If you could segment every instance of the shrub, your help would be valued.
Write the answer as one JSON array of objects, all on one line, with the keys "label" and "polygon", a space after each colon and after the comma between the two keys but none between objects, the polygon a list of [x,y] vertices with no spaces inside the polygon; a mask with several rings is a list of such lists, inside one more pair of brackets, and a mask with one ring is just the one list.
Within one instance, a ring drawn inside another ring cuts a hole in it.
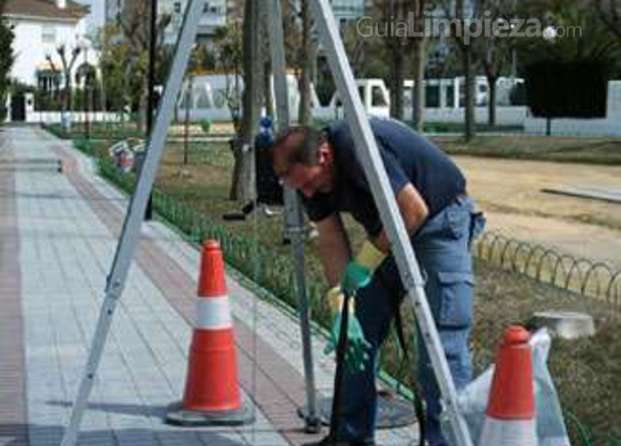
[{"label": "shrub", "polygon": [[212,123],[209,119],[205,119],[200,122],[200,125],[202,129],[205,134],[209,134],[211,129]]}]

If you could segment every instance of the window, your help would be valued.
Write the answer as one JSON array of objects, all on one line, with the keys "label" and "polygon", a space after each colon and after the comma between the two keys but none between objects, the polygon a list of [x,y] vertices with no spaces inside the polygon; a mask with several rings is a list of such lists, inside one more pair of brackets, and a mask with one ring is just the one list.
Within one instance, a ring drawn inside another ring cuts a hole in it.
[{"label": "window", "polygon": [[51,25],[43,25],[42,28],[41,40],[43,43],[50,44],[55,44],[56,42],[56,30],[55,26]]},{"label": "window", "polygon": [[178,14],[181,13],[181,2],[178,2],[178,1],[174,3],[174,12]]},{"label": "window", "polygon": [[381,88],[381,87],[377,86],[373,86],[372,89],[372,106],[375,107],[384,107],[388,105],[387,101]]},{"label": "window", "polygon": [[213,6],[208,2],[207,2],[204,4],[203,11],[204,14],[217,14],[220,12],[218,6]]},{"label": "window", "polygon": [[403,90],[403,98],[404,104],[408,105],[412,104],[414,97],[414,91],[413,87],[409,87],[405,86]]},{"label": "window", "polygon": [[440,106],[440,85],[426,85],[425,90],[426,97],[425,99],[426,107],[432,108],[436,108]]}]

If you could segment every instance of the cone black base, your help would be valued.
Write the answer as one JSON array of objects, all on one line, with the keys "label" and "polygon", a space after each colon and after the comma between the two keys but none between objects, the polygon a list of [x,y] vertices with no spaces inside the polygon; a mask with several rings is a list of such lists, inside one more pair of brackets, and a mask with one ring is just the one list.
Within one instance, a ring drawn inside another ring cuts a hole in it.
[{"label": "cone black base", "polygon": [[255,419],[253,411],[252,412],[245,403],[240,409],[227,411],[204,411],[188,410],[183,408],[181,402],[170,405],[167,409],[165,420],[168,424],[186,427],[211,426],[236,426],[254,423]]}]

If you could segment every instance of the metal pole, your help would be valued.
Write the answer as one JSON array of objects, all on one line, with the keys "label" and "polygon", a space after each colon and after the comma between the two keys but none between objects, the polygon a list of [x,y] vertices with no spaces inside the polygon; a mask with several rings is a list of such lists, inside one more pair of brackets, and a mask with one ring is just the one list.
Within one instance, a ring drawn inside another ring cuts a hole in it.
[{"label": "metal pole", "polygon": [[[321,422],[317,412],[317,406],[312,351],[312,345],[310,325],[310,316],[305,276],[304,239],[304,222],[300,200],[295,191],[286,187],[284,191],[286,233],[290,236],[292,243],[292,253],[294,261],[298,301],[298,307],[303,350],[303,357],[307,403],[307,411],[305,415],[306,431],[310,433],[320,432]],[[271,60],[274,79],[277,118],[276,123],[276,130],[282,130],[288,126],[290,117],[288,103],[288,93],[286,75],[286,65],[280,0],[272,0],[268,26],[270,40]]]},{"label": "metal pole", "polygon": [[75,445],[79,428],[94,382],[95,377],[111,324],[115,309],[124,289],[128,271],[136,249],[140,234],[140,230],[148,198],[152,188],[165,143],[167,132],[171,122],[175,105],[188,64],[191,50],[196,34],[204,3],[202,0],[190,0],[184,18],[183,24],[160,107],[155,120],[155,125],[148,142],[148,148],[142,169],[139,175],[135,191],[130,201],[115,255],[107,281],[104,299],[76,400],[74,404],[69,424],[64,434],[61,446],[71,446]]},{"label": "metal pole", "polygon": [[391,244],[391,249],[397,263],[403,283],[417,318],[423,338],[428,350],[432,365],[441,393],[445,409],[456,446],[472,446],[472,441],[464,418],[459,414],[456,389],[430,308],[424,290],[424,284],[412,246],[393,193],[375,140],[364,109],[359,97],[354,77],[348,62],[344,47],[328,0],[316,0],[311,2],[319,29],[319,36],[326,52],[339,94],[344,104],[345,116],[351,129],[357,151],[373,194],[374,200]]},{"label": "metal pole", "polygon": [[[151,0],[149,34],[150,38],[149,43],[148,80],[147,112],[146,115],[146,127],[147,135],[151,135],[153,124],[154,101],[155,74],[155,70],[157,30],[157,22],[158,0]],[[152,196],[150,193],[145,214],[145,220],[148,221],[152,219]]]}]

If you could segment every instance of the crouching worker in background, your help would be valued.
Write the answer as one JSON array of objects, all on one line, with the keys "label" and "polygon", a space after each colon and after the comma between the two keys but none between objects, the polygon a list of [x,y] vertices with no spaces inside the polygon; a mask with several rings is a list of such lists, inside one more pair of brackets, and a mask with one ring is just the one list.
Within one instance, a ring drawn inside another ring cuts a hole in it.
[{"label": "crouching worker in background", "polygon": [[[337,441],[325,439],[318,444],[373,445],[377,405],[375,378],[377,353],[388,333],[391,321],[403,298],[404,291],[394,259],[368,183],[357,155],[350,130],[346,122],[338,121],[321,131],[308,127],[291,127],[276,138],[272,153],[273,169],[285,184],[299,191],[310,220],[316,223],[319,234],[319,252],[330,289],[327,294],[335,322],[340,319],[343,286],[356,295],[349,320],[347,366],[342,383],[342,408]],[[468,346],[472,323],[473,275],[469,246],[473,238],[481,230],[485,220],[474,209],[473,201],[466,195],[466,181],[457,166],[440,150],[424,138],[398,121],[371,118],[370,123],[394,194],[426,282],[425,288],[456,387],[461,388],[471,380],[471,359]],[[431,446],[446,445],[439,426],[439,393],[428,355],[419,335],[419,379],[427,405],[426,439]],[[358,254],[353,256],[341,213],[348,213],[365,228],[367,238]],[[338,339],[338,324],[334,322],[328,349],[333,350]],[[359,281],[359,271],[365,271],[370,279],[364,284]]]}]

